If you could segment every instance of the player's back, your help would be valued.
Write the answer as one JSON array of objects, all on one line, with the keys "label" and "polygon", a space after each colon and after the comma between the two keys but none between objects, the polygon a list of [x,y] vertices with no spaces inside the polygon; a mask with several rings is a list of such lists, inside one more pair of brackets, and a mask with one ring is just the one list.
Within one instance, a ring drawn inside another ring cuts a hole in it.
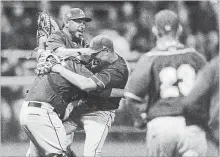
[{"label": "player's back", "polygon": [[180,48],[173,47],[167,50],[159,51],[157,50],[149,52],[146,56],[150,62],[147,64],[150,64],[151,74],[149,79],[151,79],[151,84],[148,92],[149,96],[148,108],[147,113],[148,111],[148,119],[152,119],[159,116],[171,116],[180,115],[182,112],[182,106],[178,105],[178,99],[184,96],[187,96],[192,88],[196,77],[197,72],[205,65],[205,61],[203,57],[194,50],[195,49],[182,47]]}]

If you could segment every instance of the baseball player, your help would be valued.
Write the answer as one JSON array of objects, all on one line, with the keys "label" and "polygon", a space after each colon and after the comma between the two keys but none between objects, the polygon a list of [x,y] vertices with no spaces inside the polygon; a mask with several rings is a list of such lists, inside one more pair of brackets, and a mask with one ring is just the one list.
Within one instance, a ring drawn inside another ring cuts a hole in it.
[{"label": "baseball player", "polygon": [[[27,95],[21,111],[20,117],[21,123],[25,130],[31,141],[29,150],[27,155],[34,156],[44,156],[55,155],[68,154],[67,150],[67,146],[66,133],[61,120],[64,115],[66,107],[69,103],[76,99],[77,96],[80,91],[59,75],[55,74],[46,74],[48,75],[38,76],[32,86]],[[91,72],[85,68],[85,66],[76,62],[74,58],[69,58],[65,60],[65,66],[69,69],[81,73],[85,76],[91,76]],[[71,42],[70,38],[65,39],[67,47],[74,47],[79,46],[78,44]],[[73,12],[79,15],[83,22],[83,18],[88,19],[83,16],[82,11],[78,9],[73,9],[75,10],[70,10],[70,13]],[[77,31],[79,29],[77,26],[76,34],[83,33]],[[81,23],[77,25],[81,28]],[[68,21],[65,22],[68,23]]]},{"label": "baseball player", "polygon": [[202,127],[206,130],[209,144],[208,151],[209,149],[207,156],[219,156],[219,56],[213,58],[199,73],[193,88],[189,95],[179,103],[181,103],[185,105],[184,112],[184,116],[186,117],[186,121],[187,125],[198,125]]},{"label": "baseball player", "polygon": [[[156,47],[142,57],[138,63],[135,69],[132,73],[128,82],[125,88],[125,96],[127,100],[127,104],[131,106],[137,104],[146,103],[147,107],[146,111],[147,119],[147,134],[146,138],[147,150],[147,156],[169,157],[174,156],[204,156],[207,150],[206,146],[205,131],[196,125],[186,126],[185,119],[182,115],[183,106],[178,103],[180,99],[189,94],[194,84],[197,72],[206,64],[204,57],[197,53],[194,49],[185,47],[177,40],[181,32],[181,26],[178,19],[177,14],[170,10],[162,10],[155,15],[155,26],[151,29],[157,38]],[[144,98],[147,94],[149,97],[148,103],[144,102]]]},{"label": "baseball player", "polygon": [[[109,89],[114,88],[124,89],[126,83],[128,78],[128,69],[125,60],[114,52],[113,42],[111,38],[107,36],[103,35],[98,35],[92,39],[89,49],[90,53],[92,53],[92,57],[100,59],[103,64],[101,69],[96,67],[91,67],[91,71],[95,74],[89,78],[66,69],[60,65],[55,65],[51,70],[59,74],[80,89],[89,93],[93,92],[102,91],[105,89]],[[92,106],[92,108],[89,108],[86,113],[83,114],[78,117],[74,117],[78,111],[77,107],[73,109],[73,111],[70,116],[70,120],[74,120],[79,117],[79,120],[82,124],[84,128],[86,135],[85,143],[84,148],[84,156],[101,156],[101,150],[102,148],[112,122],[113,122],[115,114],[115,110],[119,107],[120,98],[102,98],[99,96],[90,96],[82,98],[79,104],[87,104],[88,106]]]}]

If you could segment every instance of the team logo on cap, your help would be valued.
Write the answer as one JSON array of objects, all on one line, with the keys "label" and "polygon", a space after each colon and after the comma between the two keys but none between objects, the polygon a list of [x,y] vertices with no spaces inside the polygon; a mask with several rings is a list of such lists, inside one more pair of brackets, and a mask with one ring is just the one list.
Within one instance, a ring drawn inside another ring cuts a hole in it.
[{"label": "team logo on cap", "polygon": [[85,16],[82,10],[80,10],[80,14],[81,16]]}]

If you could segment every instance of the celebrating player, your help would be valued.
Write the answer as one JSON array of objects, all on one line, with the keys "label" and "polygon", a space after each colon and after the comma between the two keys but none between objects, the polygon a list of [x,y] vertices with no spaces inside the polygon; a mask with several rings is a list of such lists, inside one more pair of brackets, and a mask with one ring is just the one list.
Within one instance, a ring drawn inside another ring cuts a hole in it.
[{"label": "celebrating player", "polygon": [[[67,105],[74,100],[75,100],[80,91],[77,87],[72,85],[67,81],[59,75],[51,73],[46,75],[38,76],[35,80],[25,99],[21,112],[20,117],[21,123],[31,141],[29,150],[27,155],[36,156],[54,156],[58,155],[63,156],[69,156],[74,155],[69,151],[67,151],[67,146],[68,144],[67,139],[66,132],[61,120],[63,118]],[[72,43],[72,37],[70,32],[74,34],[73,36],[81,37],[84,27],[84,21],[91,21],[91,18],[86,18],[82,10],[76,8],[69,11],[65,16],[64,22],[65,22],[63,30],[54,32],[51,36],[49,42],[53,39],[54,40],[58,40],[60,46],[70,48],[83,47],[81,40]],[[92,76],[92,72],[91,72],[75,58],[67,58],[64,63],[66,68],[84,75],[88,77]],[[54,44],[51,48],[58,48]],[[78,22],[74,22],[75,18]],[[62,42],[65,43],[62,46]],[[53,45],[49,44],[48,46]],[[74,17],[70,17],[74,15]],[[42,49],[44,50],[44,46]]]},{"label": "celebrating player", "polygon": [[[52,71],[59,73],[63,77],[76,86],[80,89],[87,92],[93,92],[102,91],[105,89],[110,89],[115,88],[124,89],[126,83],[128,78],[128,69],[126,63],[123,58],[117,55],[114,51],[113,42],[111,38],[104,35],[100,35],[93,38],[90,44],[89,50],[93,58],[97,58],[102,62],[101,67],[91,67],[91,71],[95,74],[89,78],[79,74],[73,72],[65,68],[58,64],[53,67]],[[78,117],[84,128],[86,135],[84,150],[84,156],[101,156],[101,150],[102,148],[112,122],[114,121],[115,111],[119,106],[120,98],[102,98],[99,96],[90,96],[82,98],[79,104],[85,104],[88,106],[93,106],[90,108],[88,108],[87,112],[83,114],[76,118],[77,113],[80,109],[78,107],[74,108],[70,116],[69,120],[75,121]]]},{"label": "celebrating player", "polygon": [[[206,146],[205,131],[196,125],[186,126],[185,119],[182,115],[183,106],[178,103],[180,99],[189,94],[194,84],[197,72],[205,65],[204,57],[199,54],[192,48],[187,48],[178,41],[178,38],[182,30],[182,29],[177,16],[173,11],[167,10],[162,10],[155,15],[155,26],[151,29],[157,38],[156,47],[141,58],[131,76],[125,88],[126,91],[124,95],[126,97],[128,105],[132,106],[136,104],[146,103],[147,107],[146,111],[147,117],[147,135],[146,139],[147,149],[147,156],[169,157],[174,156],[204,156],[206,152]],[[149,97],[148,103],[144,102],[144,98],[147,94]]]}]

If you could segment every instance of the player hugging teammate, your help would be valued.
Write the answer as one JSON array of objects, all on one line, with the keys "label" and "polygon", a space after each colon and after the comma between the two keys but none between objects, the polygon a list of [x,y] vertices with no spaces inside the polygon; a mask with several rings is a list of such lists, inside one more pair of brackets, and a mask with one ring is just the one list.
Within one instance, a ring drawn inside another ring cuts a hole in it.
[{"label": "player hugging teammate", "polygon": [[[101,35],[94,38],[91,42],[89,48],[82,48],[87,46],[82,40],[82,34],[85,28],[85,23],[92,20],[84,16],[83,11],[78,8],[72,8],[64,15],[64,26],[62,30],[58,30],[52,33],[48,38],[46,42],[46,49],[52,53],[46,54],[43,36],[39,39],[39,45],[43,45],[42,49],[38,49],[40,62],[37,67],[37,71],[38,75],[35,80],[25,99],[21,112],[20,120],[24,129],[31,141],[27,156],[75,156],[68,146],[67,130],[74,131],[79,123],[85,128],[86,138],[84,152],[84,156],[101,156],[101,150],[112,122],[114,121],[115,109],[118,108],[120,99],[123,93],[119,93],[125,86],[128,76],[128,70],[124,59],[119,56],[115,53],[112,39],[107,36]],[[70,130],[68,125],[63,125],[62,121],[68,104],[76,100],[80,100],[76,108],[73,109],[70,120],[72,125]],[[90,55],[90,59],[83,60],[84,56],[80,55],[85,52]],[[73,122],[78,118],[78,123]],[[58,59],[62,56],[62,62]]]}]

